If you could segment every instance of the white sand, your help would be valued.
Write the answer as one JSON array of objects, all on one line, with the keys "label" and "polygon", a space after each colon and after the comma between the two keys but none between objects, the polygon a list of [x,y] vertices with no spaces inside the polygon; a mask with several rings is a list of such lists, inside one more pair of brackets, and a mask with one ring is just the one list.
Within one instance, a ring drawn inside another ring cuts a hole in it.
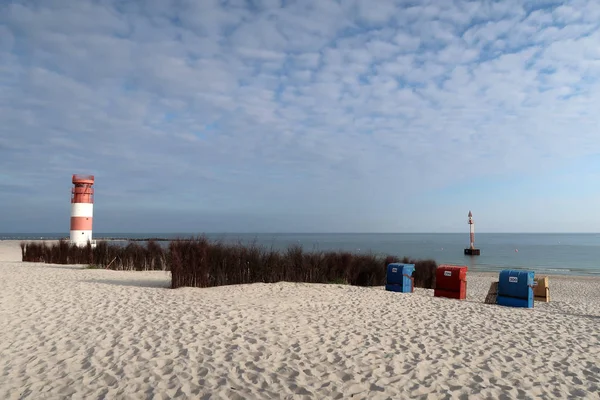
[{"label": "white sand", "polygon": [[530,398],[600,398],[600,281],[596,279],[550,277],[552,303],[537,303],[532,311],[481,304],[494,275],[468,273],[469,297],[466,301],[433,298],[431,291],[419,289],[413,294],[390,293],[380,288],[362,288],[337,285],[278,283],[199,289],[168,289],[170,278],[167,272],[121,272],[19,262],[18,242],[0,242],[0,295],[0,399],[195,398],[247,399],[254,398],[395,398],[487,399]]}]

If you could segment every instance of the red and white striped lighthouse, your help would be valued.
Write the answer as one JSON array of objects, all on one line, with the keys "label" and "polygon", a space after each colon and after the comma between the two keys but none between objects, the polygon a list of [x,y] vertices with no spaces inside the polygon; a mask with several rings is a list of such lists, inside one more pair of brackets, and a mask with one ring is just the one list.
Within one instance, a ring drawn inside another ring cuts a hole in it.
[{"label": "red and white striped lighthouse", "polygon": [[94,193],[93,185],[94,183],[94,176],[90,175],[73,175],[72,178],[71,209],[70,232],[70,242],[78,246],[86,246],[89,240],[93,247],[95,244],[92,240],[93,211]]}]

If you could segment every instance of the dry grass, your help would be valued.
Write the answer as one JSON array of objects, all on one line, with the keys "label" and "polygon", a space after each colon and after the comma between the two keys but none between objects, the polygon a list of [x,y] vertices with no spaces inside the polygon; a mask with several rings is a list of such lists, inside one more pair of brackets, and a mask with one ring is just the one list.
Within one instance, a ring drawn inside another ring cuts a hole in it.
[{"label": "dry grass", "polygon": [[432,260],[413,260],[391,256],[383,257],[372,254],[354,254],[347,252],[306,252],[299,246],[292,246],[283,252],[265,248],[254,243],[248,245],[211,242],[203,236],[197,238],[172,240],[166,249],[152,239],[144,245],[132,241],[125,246],[100,241],[94,249],[91,245],[78,247],[63,239],[52,245],[41,242],[21,243],[22,261],[62,264],[83,264],[118,270],[170,270],[172,275],[172,288],[188,286],[195,287],[206,287],[263,282],[270,283],[282,281],[316,283],[341,282],[358,286],[384,286],[386,277],[386,266],[393,261],[415,264],[414,281],[416,287],[435,288],[435,271],[438,265]]}]

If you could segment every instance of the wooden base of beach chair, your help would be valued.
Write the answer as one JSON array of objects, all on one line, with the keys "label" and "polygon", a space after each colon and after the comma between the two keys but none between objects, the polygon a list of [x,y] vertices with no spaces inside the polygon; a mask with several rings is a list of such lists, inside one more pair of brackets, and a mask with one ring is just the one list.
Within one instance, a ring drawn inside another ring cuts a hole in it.
[{"label": "wooden base of beach chair", "polygon": [[534,301],[549,302],[550,300],[549,289],[548,278],[547,276],[540,276],[535,278],[535,284],[533,289],[534,293]]},{"label": "wooden base of beach chair", "polygon": [[496,304],[496,300],[498,291],[498,286],[499,282],[493,282],[491,285],[485,300],[485,304]]}]

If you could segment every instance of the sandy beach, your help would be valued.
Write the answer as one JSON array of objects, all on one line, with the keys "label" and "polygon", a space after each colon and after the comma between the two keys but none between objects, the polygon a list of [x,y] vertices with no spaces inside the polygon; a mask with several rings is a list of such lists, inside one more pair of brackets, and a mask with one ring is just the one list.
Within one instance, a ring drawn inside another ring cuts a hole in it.
[{"label": "sandy beach", "polygon": [[99,399],[194,398],[251,399],[256,398],[365,399],[412,398],[425,399],[600,398],[600,279],[550,276],[551,303],[535,303],[535,309],[517,309],[483,304],[490,283],[498,277],[494,274],[468,273],[468,300],[434,299],[432,290],[418,289],[412,294],[386,292],[382,287],[366,288],[337,285],[283,283],[169,290],[170,274],[163,272],[123,272],[85,269],[81,266],[66,266],[20,262],[19,242],[1,241],[0,252],[0,399]]}]

